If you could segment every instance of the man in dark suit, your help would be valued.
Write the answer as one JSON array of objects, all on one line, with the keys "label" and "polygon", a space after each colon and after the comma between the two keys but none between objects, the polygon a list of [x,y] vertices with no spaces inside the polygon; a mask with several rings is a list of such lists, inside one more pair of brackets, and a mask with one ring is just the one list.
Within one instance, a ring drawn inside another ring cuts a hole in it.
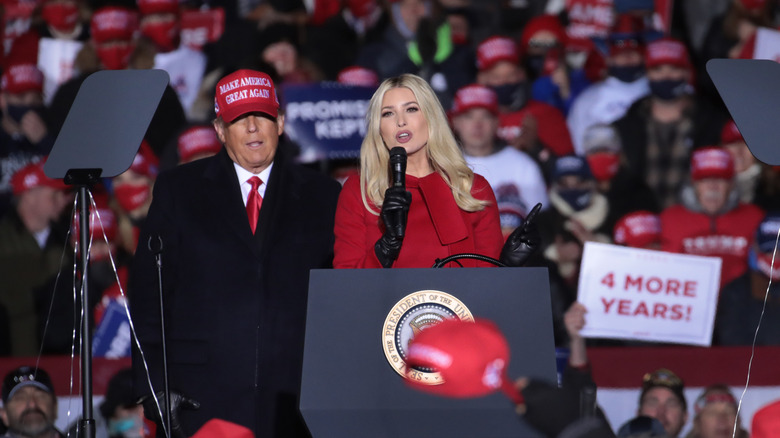
[{"label": "man in dark suit", "polygon": [[[308,437],[298,407],[309,269],[330,267],[332,261],[334,214],[340,185],[326,176],[297,165],[278,141],[284,130],[284,115],[278,112],[279,105],[271,78],[258,71],[240,70],[223,78],[217,85],[215,130],[224,147],[217,155],[177,167],[159,175],[154,188],[153,199],[132,266],[129,288],[131,311],[156,393],[163,389],[159,304],[155,256],[147,242],[162,246],[166,333],[169,377],[174,415],[180,422],[178,429],[174,420],[174,436],[190,436],[212,417],[245,425],[259,437]],[[140,355],[136,352],[134,361],[136,393],[140,396],[151,392]],[[145,402],[148,416],[157,410],[153,403]],[[188,398],[199,402],[199,409],[191,411]],[[259,176],[259,187],[249,182]]]}]

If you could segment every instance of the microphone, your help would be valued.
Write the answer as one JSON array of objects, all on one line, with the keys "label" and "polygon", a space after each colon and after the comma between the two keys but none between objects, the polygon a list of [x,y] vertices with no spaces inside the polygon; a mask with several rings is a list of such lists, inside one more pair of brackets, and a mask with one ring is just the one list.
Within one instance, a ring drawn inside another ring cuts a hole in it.
[{"label": "microphone", "polygon": [[396,187],[405,188],[405,177],[407,161],[407,155],[406,150],[402,147],[398,146],[391,149],[390,154],[390,164],[392,176],[392,187]]}]

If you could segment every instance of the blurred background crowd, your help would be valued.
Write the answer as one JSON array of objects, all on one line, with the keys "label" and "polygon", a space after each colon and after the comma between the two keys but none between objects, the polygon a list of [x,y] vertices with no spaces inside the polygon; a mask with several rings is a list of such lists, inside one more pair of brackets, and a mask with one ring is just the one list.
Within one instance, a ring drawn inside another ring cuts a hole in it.
[{"label": "blurred background crowd", "polygon": [[[498,200],[503,230],[510,233],[538,201],[545,205],[539,219],[543,243],[530,265],[549,267],[556,341],[561,347],[569,343],[563,315],[575,301],[584,242],[592,241],[722,258],[723,266],[713,345],[750,345],[769,279],[777,279],[771,257],[780,220],[780,172],[754,159],[708,76],[705,65],[712,58],[777,58],[780,53],[780,2],[773,0],[491,0],[215,0],[211,1],[145,0],[6,0],[2,3],[3,31],[0,144],[0,355],[70,354],[74,313],[72,286],[75,231],[69,233],[74,193],[60,182],[49,179],[41,169],[84,79],[100,69],[166,69],[171,79],[130,170],[94,187],[92,266],[89,276],[97,327],[111,306],[123,300],[112,269],[111,255],[123,284],[159,171],[215,153],[221,147],[212,129],[214,86],[221,76],[243,67],[268,72],[281,85],[333,82],[356,87],[376,87],[383,79],[406,72],[420,75],[432,85],[447,113],[469,163],[490,182]],[[771,287],[758,344],[780,344],[780,289]],[[356,158],[340,157],[307,163],[342,180],[356,169]],[[306,148],[287,139],[290,147]]]}]

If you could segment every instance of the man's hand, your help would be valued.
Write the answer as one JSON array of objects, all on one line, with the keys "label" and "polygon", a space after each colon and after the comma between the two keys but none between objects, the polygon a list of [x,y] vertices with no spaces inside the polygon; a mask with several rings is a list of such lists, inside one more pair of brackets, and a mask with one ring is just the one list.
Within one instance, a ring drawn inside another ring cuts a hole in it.
[{"label": "man's hand", "polygon": [[20,122],[20,129],[23,135],[33,144],[38,144],[47,134],[48,130],[46,124],[38,113],[34,110],[30,110],[25,113]]},{"label": "man's hand", "polygon": [[381,217],[385,226],[385,231],[383,235],[375,244],[375,253],[382,266],[386,268],[390,268],[399,255],[407,223],[408,214],[411,203],[411,193],[400,187],[391,187],[386,190],[381,212]]},{"label": "man's hand", "polygon": [[523,265],[534,251],[538,248],[541,242],[541,238],[539,234],[535,223],[535,219],[543,204],[538,203],[526,217],[524,221],[513,231],[507,239],[502,249],[500,257],[500,261],[506,265],[512,267],[518,267]]},{"label": "man's hand", "polygon": [[[185,438],[189,436],[183,429],[179,417],[181,410],[197,410],[200,406],[199,402],[172,390],[170,394],[171,406],[171,417],[170,436],[177,438]],[[164,393],[162,391],[155,394],[159,404],[159,408],[153,396],[145,396],[139,401],[143,406],[144,412],[144,416],[157,424],[163,423],[160,416],[161,412],[164,418],[166,410]]]}]

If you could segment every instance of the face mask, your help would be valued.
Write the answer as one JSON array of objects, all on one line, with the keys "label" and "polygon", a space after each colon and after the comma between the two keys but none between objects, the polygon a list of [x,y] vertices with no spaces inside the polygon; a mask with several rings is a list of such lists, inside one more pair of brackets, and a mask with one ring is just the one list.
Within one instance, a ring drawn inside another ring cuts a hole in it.
[{"label": "face mask", "polygon": [[629,83],[634,81],[640,78],[645,75],[645,66],[641,64],[636,66],[610,66],[608,69],[608,75],[614,77],[620,81]]},{"label": "face mask", "polygon": [[175,49],[178,45],[179,33],[178,23],[174,20],[170,20],[168,21],[151,22],[142,24],[141,29],[142,34],[152,40],[162,52],[169,52]]},{"label": "face mask", "polygon": [[491,87],[497,94],[499,105],[508,107],[513,111],[521,108],[526,104],[529,94],[525,80],[517,83]]},{"label": "face mask", "polygon": [[544,66],[545,59],[545,55],[531,55],[526,57],[525,62],[525,66],[531,77],[536,78],[542,74]]},{"label": "face mask", "polygon": [[76,5],[71,3],[49,2],[42,7],[42,17],[45,22],[54,29],[64,33],[71,32],[74,28],[78,19],[78,9]]},{"label": "face mask", "polygon": [[133,44],[124,44],[120,45],[112,45],[108,47],[98,47],[96,51],[100,60],[107,70],[118,70],[125,69],[128,65],[130,55],[134,49]]},{"label": "face mask", "polygon": [[619,158],[618,154],[611,152],[597,152],[586,157],[591,171],[594,177],[598,181],[607,181],[612,179],[617,173],[619,166]]},{"label": "face mask", "polygon": [[143,426],[142,421],[137,415],[132,417],[125,418],[118,420],[109,420],[108,425],[109,435],[113,437],[117,436],[127,438],[139,438],[143,437]]},{"label": "face mask", "polygon": [[114,188],[114,194],[121,208],[127,212],[132,212],[145,204],[150,197],[149,188],[147,185],[136,185],[124,184]]},{"label": "face mask", "polygon": [[8,104],[7,107],[7,112],[9,117],[15,122],[19,124],[26,113],[30,111],[34,111],[40,114],[41,106],[15,105]]},{"label": "face mask", "polygon": [[570,207],[576,211],[580,211],[588,207],[591,201],[592,193],[590,189],[567,189],[563,190],[558,190],[557,193]]},{"label": "face mask", "polygon": [[677,99],[689,93],[690,87],[688,83],[684,80],[661,80],[657,81],[650,81],[649,84],[650,90],[652,95],[662,100],[669,101]]}]

